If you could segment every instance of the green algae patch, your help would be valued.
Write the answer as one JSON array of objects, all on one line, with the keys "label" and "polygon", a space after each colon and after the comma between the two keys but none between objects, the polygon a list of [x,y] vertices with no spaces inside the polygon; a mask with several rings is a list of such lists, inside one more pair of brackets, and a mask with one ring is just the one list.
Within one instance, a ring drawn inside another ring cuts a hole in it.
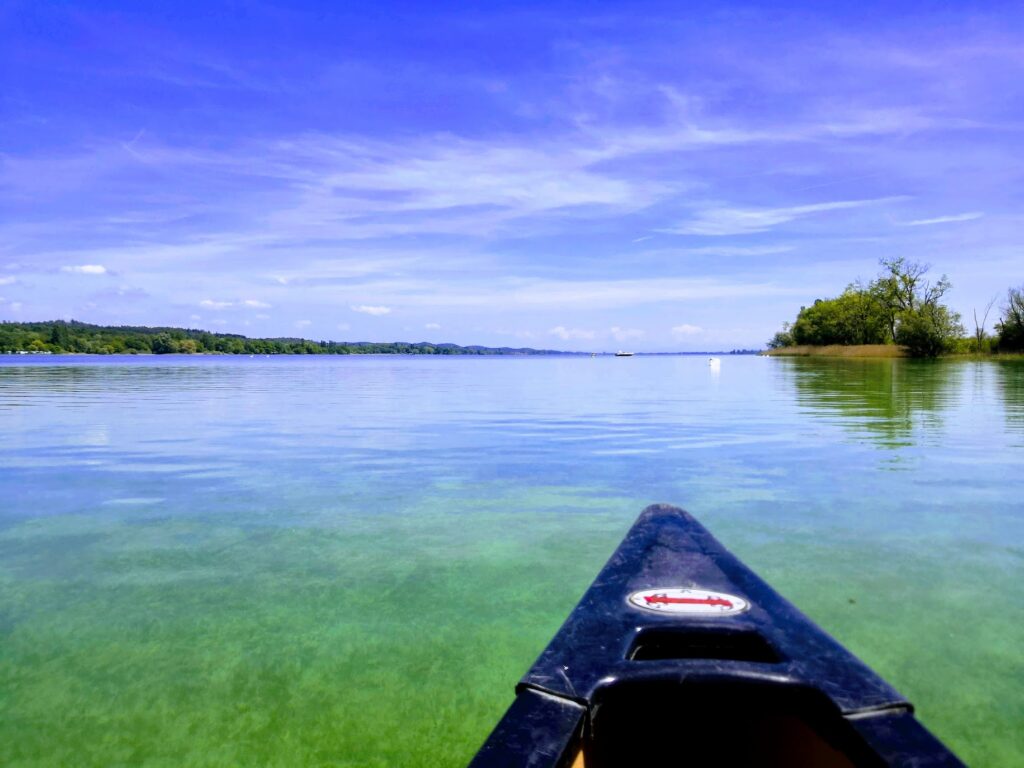
[{"label": "green algae patch", "polygon": [[[0,604],[7,606],[0,659],[0,763],[7,765],[268,765],[449,766],[465,763],[512,698],[514,683],[536,656],[601,564],[622,526],[612,504],[586,510],[607,522],[567,538],[542,495],[490,503],[489,515],[467,519],[428,504],[385,519],[349,519],[335,526],[236,528],[177,520],[113,523],[74,517],[31,521],[0,533]],[[564,492],[550,494],[568,514]]]}]

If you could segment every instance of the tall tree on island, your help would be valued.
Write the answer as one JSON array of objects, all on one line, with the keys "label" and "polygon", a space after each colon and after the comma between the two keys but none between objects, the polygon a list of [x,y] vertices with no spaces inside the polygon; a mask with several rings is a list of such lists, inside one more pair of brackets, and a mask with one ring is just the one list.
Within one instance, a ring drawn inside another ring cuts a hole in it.
[{"label": "tall tree on island", "polygon": [[997,326],[999,333],[999,351],[1024,351],[1024,286],[1017,288],[1010,288],[1007,297],[1007,303],[1003,308],[1003,315]]},{"label": "tall tree on island", "polygon": [[952,285],[945,275],[933,283],[925,278],[930,266],[899,257],[881,259],[883,273],[866,287],[860,282],[852,283],[838,298],[818,299],[810,307],[802,307],[794,323],[775,336],[768,345],[773,348],[794,345],[858,345],[895,343],[905,347],[913,357],[933,357],[951,350],[954,343],[964,332],[959,315],[940,302]]},{"label": "tall tree on island", "polygon": [[959,316],[938,302],[952,287],[947,275],[942,275],[937,282],[932,283],[924,279],[931,265],[910,261],[902,257],[881,258],[880,263],[884,269],[883,274],[872,284],[872,288],[887,311],[892,338],[897,342],[911,347],[927,356],[933,356],[946,349],[962,330],[959,324]]}]

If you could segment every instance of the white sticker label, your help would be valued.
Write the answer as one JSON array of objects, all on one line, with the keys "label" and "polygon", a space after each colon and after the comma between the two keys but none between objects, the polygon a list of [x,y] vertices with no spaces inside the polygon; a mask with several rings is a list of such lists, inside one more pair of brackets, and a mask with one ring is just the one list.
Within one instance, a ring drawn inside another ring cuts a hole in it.
[{"label": "white sticker label", "polygon": [[629,605],[643,609],[665,613],[701,616],[724,616],[737,614],[746,611],[751,606],[746,600],[729,594],[697,588],[690,589],[678,588],[656,588],[634,592],[628,596]]}]

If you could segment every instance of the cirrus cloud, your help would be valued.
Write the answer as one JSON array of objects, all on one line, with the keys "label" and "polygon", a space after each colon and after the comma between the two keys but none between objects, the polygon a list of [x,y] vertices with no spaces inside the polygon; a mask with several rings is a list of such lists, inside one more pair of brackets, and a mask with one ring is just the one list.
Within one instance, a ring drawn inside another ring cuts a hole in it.
[{"label": "cirrus cloud", "polygon": [[985,213],[976,211],[959,214],[914,220],[901,223],[901,226],[926,226],[947,223],[961,222],[966,221],[975,220],[983,217]]},{"label": "cirrus cloud", "polygon": [[82,265],[67,265],[60,268],[61,272],[76,274],[91,275],[102,275],[107,274],[108,270],[105,266],[97,264],[84,264]]},{"label": "cirrus cloud", "polygon": [[836,201],[777,208],[747,208],[713,207],[700,211],[690,220],[676,227],[660,230],[664,233],[707,236],[725,236],[749,234],[764,232],[782,224],[817,214],[840,210],[860,208],[905,199],[901,197],[886,197],[871,199]]}]

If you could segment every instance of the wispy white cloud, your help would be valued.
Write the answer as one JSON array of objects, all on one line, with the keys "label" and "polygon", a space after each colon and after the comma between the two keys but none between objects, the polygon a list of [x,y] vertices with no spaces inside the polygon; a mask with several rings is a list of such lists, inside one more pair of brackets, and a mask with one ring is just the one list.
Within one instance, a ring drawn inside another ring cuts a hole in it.
[{"label": "wispy white cloud", "polygon": [[902,226],[925,226],[974,220],[981,218],[985,215],[983,212],[966,212],[966,213],[914,220],[899,223]]},{"label": "wispy white cloud", "polygon": [[[230,153],[164,145],[146,136],[145,162],[185,176],[195,171],[221,178],[224,183],[276,188],[262,231],[283,240],[314,237],[359,239],[418,233],[488,235],[533,218],[600,216],[639,210],[696,186],[701,179],[686,173],[671,180],[629,169],[624,163],[641,155],[678,153],[717,147],[814,141],[827,137],[904,131],[912,117],[917,128],[927,125],[920,116],[862,113],[776,128],[708,127],[700,124],[701,115],[687,115],[644,127],[583,123],[574,131],[551,135],[540,142],[533,137],[470,139],[450,134],[430,134],[393,141],[316,133],[288,137],[267,143],[239,145]],[[118,158],[106,149],[96,149],[92,156],[75,159],[71,165],[79,169],[78,184],[85,185],[118,169]],[[35,168],[30,158],[17,158],[5,168],[15,187],[41,175],[54,176],[49,166]],[[245,205],[245,200],[217,199],[208,202],[220,210]],[[121,223],[146,223],[136,210],[118,218]],[[137,135],[132,144],[134,155],[125,157],[135,163],[144,137]]]},{"label": "wispy white cloud", "polygon": [[230,308],[234,306],[234,303],[230,301],[221,301],[209,299],[204,299],[199,302],[199,306],[200,306],[206,309],[217,310],[222,310]]},{"label": "wispy white cloud", "polygon": [[512,139],[472,140],[450,135],[434,135],[394,143],[309,134],[270,148],[273,171],[284,175],[299,194],[269,217],[269,225],[308,236],[328,236],[355,239],[411,234],[454,234],[477,237],[491,235],[530,218],[591,216],[636,210],[657,201],[682,186],[649,179],[641,181],[597,167],[602,162],[615,157],[623,150],[596,147],[588,141],[581,146],[579,138],[558,137],[539,142]]},{"label": "wispy white cloud", "polygon": [[250,299],[246,299],[241,302],[244,306],[249,308],[266,309],[271,308],[272,305],[266,302],[260,300]]},{"label": "wispy white cloud", "polygon": [[0,285],[10,285],[14,284],[17,280],[17,278],[10,276],[4,276],[0,278]]},{"label": "wispy white cloud", "polygon": [[354,312],[366,314],[373,316],[382,316],[391,313],[391,308],[387,306],[377,305],[353,305],[349,308]]},{"label": "wispy white cloud", "polygon": [[299,329],[303,329],[309,327],[313,322],[307,319],[303,319],[295,322],[294,326]]},{"label": "wispy white cloud", "polygon": [[[181,181],[195,176],[196,171],[232,187],[262,189],[261,211],[269,201],[269,212],[228,236],[207,234],[205,241],[188,245],[194,257],[213,260],[253,244],[296,244],[313,238],[358,239],[424,234],[484,237],[510,231],[522,232],[526,221],[549,227],[552,218],[604,217],[643,209],[702,183],[694,174],[677,174],[670,180],[629,168],[628,160],[653,153],[674,153],[710,147],[813,140],[844,131],[848,134],[898,129],[895,124],[880,129],[876,115],[779,128],[701,127],[701,116],[685,115],[660,125],[636,127],[586,123],[575,132],[555,134],[541,141],[530,138],[469,139],[444,133],[391,141],[317,133],[293,136],[270,142],[239,144],[230,153],[162,145],[156,138],[137,134],[130,144],[137,155],[146,142],[145,159]],[[762,231],[771,225],[824,208],[800,207],[754,211],[724,209],[667,231],[700,234]],[[118,170],[118,157],[102,147],[89,156],[60,162],[78,169],[77,184],[86,188]],[[12,187],[33,183],[33,178],[61,176],[49,159],[15,158],[4,167]],[[248,202],[243,195],[208,200],[205,207],[245,222]],[[122,225],[146,228],[155,213],[129,210],[118,218]],[[167,257],[185,255],[185,247],[167,245]],[[174,220],[175,211],[160,212],[163,221]],[[290,277],[281,273],[273,278],[285,285]],[[131,195],[125,205],[137,207],[136,195]],[[188,190],[190,197],[204,192]]]},{"label": "wispy white cloud", "polygon": [[704,329],[696,325],[686,323],[671,327],[671,332],[674,336],[681,337],[687,337],[702,334]]},{"label": "wispy white cloud", "polygon": [[97,264],[84,264],[82,265],[67,265],[60,268],[62,272],[68,273],[88,275],[102,275],[106,274],[108,270],[105,266]]},{"label": "wispy white cloud", "polygon": [[779,208],[746,208],[714,207],[698,212],[693,218],[675,227],[661,230],[666,233],[690,235],[713,236],[725,236],[749,234],[767,231],[782,224],[814,215],[834,211],[861,208],[902,199],[897,197],[886,197],[871,199],[827,202]]},{"label": "wispy white cloud", "polygon": [[428,330],[437,330],[441,329],[441,325],[438,323],[432,322],[424,325],[424,328]]}]

